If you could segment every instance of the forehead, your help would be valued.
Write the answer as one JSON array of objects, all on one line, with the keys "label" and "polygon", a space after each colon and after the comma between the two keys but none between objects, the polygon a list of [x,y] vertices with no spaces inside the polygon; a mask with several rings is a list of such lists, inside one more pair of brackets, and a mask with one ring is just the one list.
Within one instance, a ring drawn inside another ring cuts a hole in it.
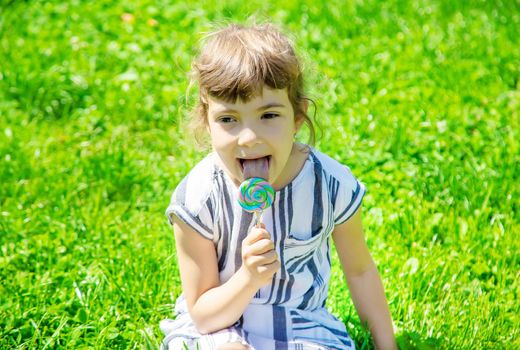
[{"label": "forehead", "polygon": [[208,111],[210,114],[219,113],[227,111],[244,111],[255,110],[268,105],[279,105],[279,108],[288,108],[292,106],[288,97],[287,89],[272,89],[268,87],[264,87],[261,93],[257,94],[245,103],[243,100],[239,99],[234,103],[225,101],[208,95]]}]

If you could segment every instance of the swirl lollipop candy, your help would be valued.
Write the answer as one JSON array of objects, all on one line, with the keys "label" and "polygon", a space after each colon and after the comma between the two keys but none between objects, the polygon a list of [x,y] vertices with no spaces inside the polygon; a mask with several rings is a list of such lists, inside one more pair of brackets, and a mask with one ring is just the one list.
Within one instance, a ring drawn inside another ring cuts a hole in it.
[{"label": "swirl lollipop candy", "polygon": [[256,223],[260,222],[260,213],[271,206],[275,197],[275,192],[272,186],[262,178],[256,177],[252,177],[241,183],[239,190],[239,197],[238,201],[244,210],[255,213],[256,219]]}]

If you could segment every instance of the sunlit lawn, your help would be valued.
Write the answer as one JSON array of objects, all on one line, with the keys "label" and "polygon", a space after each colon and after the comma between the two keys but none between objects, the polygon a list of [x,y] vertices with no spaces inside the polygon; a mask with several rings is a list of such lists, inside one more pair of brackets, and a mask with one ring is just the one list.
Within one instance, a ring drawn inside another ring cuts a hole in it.
[{"label": "sunlit lawn", "polygon": [[[162,338],[157,322],[173,315],[172,304],[181,291],[172,234],[163,213],[172,191],[183,176],[205,154],[192,145],[192,136],[185,131],[187,74],[199,34],[210,29],[210,21],[242,20],[255,11],[290,30],[304,58],[310,95],[317,104],[316,118],[323,129],[316,147],[348,165],[369,190],[363,204],[367,240],[383,278],[400,345],[404,349],[519,349],[519,211],[520,5],[519,1],[369,2],[264,1],[196,3],[153,2],[7,1],[0,5],[0,342],[1,349],[88,348],[157,348]],[[361,327],[335,259],[328,307],[345,322],[360,349],[372,348],[370,337]]]}]

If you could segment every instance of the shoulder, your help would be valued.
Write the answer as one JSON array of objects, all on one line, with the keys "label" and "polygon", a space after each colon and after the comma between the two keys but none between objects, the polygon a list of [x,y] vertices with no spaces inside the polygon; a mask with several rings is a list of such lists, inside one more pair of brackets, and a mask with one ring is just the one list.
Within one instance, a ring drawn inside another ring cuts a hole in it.
[{"label": "shoulder", "polygon": [[314,166],[321,169],[322,176],[325,178],[326,186],[332,206],[334,210],[334,221],[336,225],[344,222],[350,218],[356,211],[361,204],[362,199],[366,191],[365,185],[355,177],[348,166],[345,165],[325,154],[315,150],[312,151],[313,161],[320,166]]},{"label": "shoulder", "polygon": [[196,165],[180,183],[173,193],[171,198],[170,203],[165,212],[170,224],[173,225],[175,216],[181,220],[203,236],[209,239],[213,238],[213,222],[214,218],[213,209],[213,195],[216,181],[215,179],[216,169],[214,165],[213,157],[209,155]]},{"label": "shoulder", "polygon": [[210,154],[202,160],[186,175],[173,192],[171,200],[171,204],[182,205],[191,212],[194,213],[198,212],[203,205],[207,202],[213,191],[215,183],[216,170],[213,156]]},{"label": "shoulder", "polygon": [[318,162],[321,166],[323,172],[325,176],[329,178],[333,178],[337,180],[348,180],[353,176],[349,167],[341,163],[335,159],[322,152],[312,149],[311,153],[314,163]]}]

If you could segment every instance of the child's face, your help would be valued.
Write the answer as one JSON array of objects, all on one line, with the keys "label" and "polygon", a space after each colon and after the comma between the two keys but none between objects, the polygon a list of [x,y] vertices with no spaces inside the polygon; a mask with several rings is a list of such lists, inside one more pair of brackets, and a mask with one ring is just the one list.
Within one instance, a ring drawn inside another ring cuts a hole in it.
[{"label": "child's face", "polygon": [[208,97],[208,117],[207,128],[210,135],[212,146],[217,155],[224,169],[237,185],[244,181],[241,159],[247,159],[267,157],[269,166],[269,181],[275,188],[284,186],[291,167],[290,157],[293,150],[294,136],[302,122],[301,118],[295,118],[294,111],[288,97],[287,89],[271,89],[264,86],[262,94],[255,97],[245,103],[238,99],[236,103],[228,103],[212,97]]}]

